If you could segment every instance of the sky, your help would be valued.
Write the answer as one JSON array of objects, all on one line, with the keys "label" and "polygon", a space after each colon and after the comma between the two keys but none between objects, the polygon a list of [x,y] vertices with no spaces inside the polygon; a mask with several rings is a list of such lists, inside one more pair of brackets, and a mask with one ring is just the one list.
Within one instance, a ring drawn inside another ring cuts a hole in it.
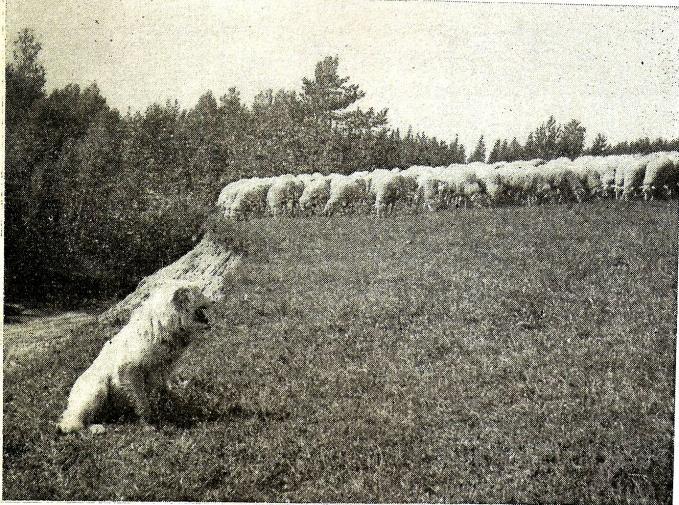
[{"label": "sky", "polygon": [[313,75],[315,63],[328,55],[339,56],[339,71],[367,93],[360,107],[388,108],[391,127],[412,128],[448,141],[458,134],[470,151],[482,133],[489,145],[497,138],[524,137],[552,113],[560,123],[577,117],[587,128],[588,144],[599,131],[615,142],[644,136],[674,138],[679,137],[679,9],[663,8],[425,2],[312,1],[116,0],[6,0],[6,57],[11,57],[11,42],[20,28],[33,27],[43,45],[42,58],[50,91],[72,82],[85,86],[95,80],[109,104],[122,112],[142,110],[155,101],[176,100],[187,109],[208,89],[219,97],[234,85],[247,103],[262,89],[301,89],[301,78]]}]

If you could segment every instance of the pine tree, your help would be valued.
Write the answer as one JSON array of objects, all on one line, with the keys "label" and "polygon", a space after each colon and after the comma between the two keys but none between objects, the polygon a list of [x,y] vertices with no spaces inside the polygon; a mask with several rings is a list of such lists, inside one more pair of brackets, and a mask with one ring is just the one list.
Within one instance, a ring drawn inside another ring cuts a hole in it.
[{"label": "pine tree", "polygon": [[338,70],[339,58],[328,56],[316,64],[314,75],[314,79],[303,78],[303,99],[307,115],[313,118],[321,128],[330,130],[334,122],[343,119],[342,111],[366,95],[356,84],[347,84],[349,77],[339,77]]},{"label": "pine tree", "polygon": [[605,155],[609,152],[610,148],[606,137],[603,133],[598,133],[595,138],[592,145],[588,150],[588,154],[596,156],[601,156]]},{"label": "pine tree", "polygon": [[461,162],[459,156],[460,156],[459,147],[460,148],[458,135],[456,135],[452,143],[450,144],[448,149],[449,153],[447,157],[447,163],[450,164],[464,163],[464,158]]},{"label": "pine tree", "polygon": [[488,164],[492,164],[497,162],[500,161],[501,139],[497,139],[493,146],[488,158]]},{"label": "pine tree", "polygon": [[484,140],[482,135],[481,135],[474,151],[468,160],[469,163],[476,162],[484,162],[486,155],[486,148]]},{"label": "pine tree", "polygon": [[500,148],[499,153],[498,161],[508,161],[509,155],[508,146],[508,142],[505,138],[502,143]]},{"label": "pine tree", "polygon": [[516,137],[514,137],[510,145],[508,154],[507,161],[514,161],[523,159],[523,150]]},{"label": "pine tree", "polygon": [[464,145],[460,143],[458,148],[457,161],[458,164],[464,164],[466,159],[466,149]]},{"label": "pine tree", "polygon": [[525,145],[523,149],[523,160],[529,160],[539,158],[539,154],[538,151],[533,132],[528,135]]}]

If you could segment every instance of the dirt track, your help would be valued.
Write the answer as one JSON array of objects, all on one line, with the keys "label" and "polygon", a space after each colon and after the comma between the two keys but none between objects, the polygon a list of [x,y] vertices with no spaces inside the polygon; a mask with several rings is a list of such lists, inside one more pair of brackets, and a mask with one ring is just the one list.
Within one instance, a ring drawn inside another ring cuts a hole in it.
[{"label": "dirt track", "polygon": [[21,322],[3,325],[3,368],[5,372],[14,367],[28,364],[32,358],[42,353],[48,352],[69,336],[71,332],[85,324],[94,320],[94,316],[83,312],[65,312],[60,314],[28,316]]}]

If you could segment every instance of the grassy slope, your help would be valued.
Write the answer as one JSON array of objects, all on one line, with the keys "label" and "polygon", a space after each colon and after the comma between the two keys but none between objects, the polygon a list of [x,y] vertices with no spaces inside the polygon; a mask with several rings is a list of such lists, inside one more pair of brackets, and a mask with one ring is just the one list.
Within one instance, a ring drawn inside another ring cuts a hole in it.
[{"label": "grassy slope", "polygon": [[673,391],[676,311],[677,203],[602,203],[574,206],[458,210],[453,213],[403,215],[379,221],[367,216],[252,221],[247,225],[264,240],[260,249],[245,261],[231,297],[219,307],[220,321],[206,338],[190,347],[176,374],[190,380],[176,415],[155,431],[130,421],[112,425],[106,436],[78,435],[55,439],[52,430],[73,380],[92,359],[112,330],[89,327],[73,334],[60,352],[38,360],[33,368],[14,371],[5,375],[4,498],[89,499],[316,501],[482,501],[649,502],[668,501],[671,490]]}]

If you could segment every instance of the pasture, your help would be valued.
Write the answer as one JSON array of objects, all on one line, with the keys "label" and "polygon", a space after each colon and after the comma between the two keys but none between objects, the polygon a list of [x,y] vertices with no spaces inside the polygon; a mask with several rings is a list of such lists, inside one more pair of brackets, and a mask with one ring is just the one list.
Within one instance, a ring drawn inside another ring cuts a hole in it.
[{"label": "pasture", "polygon": [[397,214],[384,219],[359,214],[252,220],[241,223],[255,243],[233,280],[228,298],[216,307],[217,320],[208,334],[190,346],[175,374],[177,386],[163,422],[152,428],[129,418],[109,424],[106,435],[81,434],[56,437],[53,425],[63,409],[69,388],[115,330],[90,323],[67,330],[51,353],[28,356],[4,373],[3,488],[5,499],[94,500],[480,502],[660,503],[671,500],[677,272],[677,203],[603,200],[571,205],[460,209],[435,213]]}]

